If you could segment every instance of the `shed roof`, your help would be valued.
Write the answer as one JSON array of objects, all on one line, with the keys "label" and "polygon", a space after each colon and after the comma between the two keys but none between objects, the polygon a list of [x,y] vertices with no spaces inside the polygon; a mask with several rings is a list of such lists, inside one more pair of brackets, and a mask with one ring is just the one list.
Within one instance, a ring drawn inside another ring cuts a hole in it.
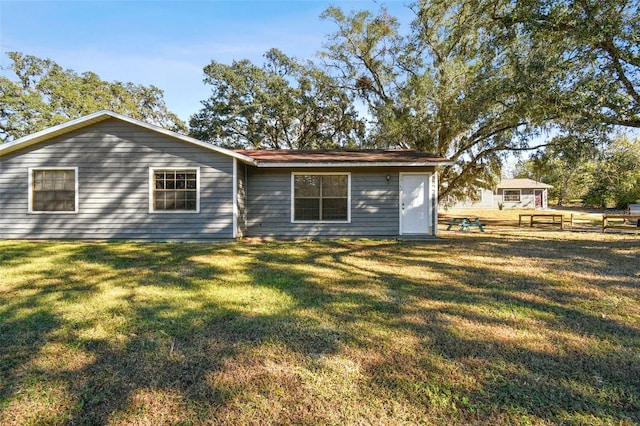
[{"label": "shed roof", "polygon": [[453,164],[449,159],[414,150],[399,149],[397,150],[389,149],[387,150],[236,150],[235,152],[253,159],[258,167],[324,167],[347,166],[353,167],[390,166],[439,166]]},{"label": "shed roof", "polygon": [[547,184],[530,179],[520,178],[515,179],[502,179],[497,186],[498,189],[548,189],[554,186]]}]

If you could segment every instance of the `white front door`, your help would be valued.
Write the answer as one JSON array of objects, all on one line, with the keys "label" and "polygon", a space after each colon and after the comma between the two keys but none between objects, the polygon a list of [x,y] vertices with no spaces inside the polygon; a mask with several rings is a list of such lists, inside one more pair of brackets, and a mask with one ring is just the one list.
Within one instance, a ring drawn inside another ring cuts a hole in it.
[{"label": "white front door", "polygon": [[430,175],[426,174],[406,174],[400,173],[400,220],[401,234],[428,234],[431,220],[430,215],[429,182]]}]

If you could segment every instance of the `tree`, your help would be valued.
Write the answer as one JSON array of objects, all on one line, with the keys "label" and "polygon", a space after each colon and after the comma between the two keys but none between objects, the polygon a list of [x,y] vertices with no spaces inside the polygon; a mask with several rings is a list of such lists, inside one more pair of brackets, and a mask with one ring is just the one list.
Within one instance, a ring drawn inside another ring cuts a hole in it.
[{"label": "tree", "polygon": [[297,149],[330,148],[359,145],[364,135],[364,124],[360,119],[349,96],[324,72],[310,62],[301,63],[273,48],[265,54],[265,64],[259,67],[247,60],[235,61],[229,66],[214,61],[204,69],[206,76],[204,81],[212,86],[212,95],[202,103],[204,108],[190,118],[190,134],[197,138],[210,141],[229,147],[261,148],[278,149],[282,148]]},{"label": "tree", "polygon": [[574,135],[564,135],[554,137],[547,146],[534,154],[527,160],[518,163],[514,177],[519,178],[529,178],[549,184],[553,186],[549,191],[550,197],[556,200],[558,206],[562,206],[565,202],[574,199],[582,199],[588,189],[590,182],[590,176],[597,153],[596,145],[591,141],[585,141],[586,136],[579,137]]},{"label": "tree", "polygon": [[561,70],[542,70],[549,78],[550,88],[557,93],[556,97],[562,105],[565,118],[584,123],[640,128],[640,58],[639,53],[640,13],[638,0],[526,0],[522,1],[496,0],[487,5],[493,12],[494,19],[507,31],[516,31],[529,39],[531,43],[546,44],[548,52],[561,53],[562,65]]},{"label": "tree", "polygon": [[599,161],[592,171],[592,185],[585,197],[586,204],[598,206],[604,208],[612,204],[619,209],[623,209],[630,203],[634,203],[640,200],[640,138],[631,138],[625,135],[618,135],[608,147],[601,153]]},{"label": "tree", "polygon": [[374,145],[379,146],[398,146],[426,151],[451,158],[457,164],[442,169],[442,180],[446,185],[440,192],[440,197],[471,198],[477,194],[477,186],[491,188],[499,178],[504,152],[529,149],[527,140],[558,113],[557,107],[545,99],[547,83],[538,75],[537,70],[554,64],[554,59],[544,55],[541,46],[532,46],[512,34],[497,31],[491,14],[481,3],[438,1],[416,3],[413,7],[416,16],[409,35],[403,36],[398,33],[398,22],[383,10],[376,16],[365,11],[345,15],[340,9],[333,7],[326,10],[323,16],[335,22],[338,28],[325,47],[324,58],[344,84],[366,101],[375,123]]},{"label": "tree", "polygon": [[119,82],[109,82],[102,80],[95,73],[89,72],[78,74],[72,70],[64,69],[50,59],[43,59],[15,52],[8,52],[11,63],[7,69],[13,73],[13,79],[0,75],[0,142],[7,142],[46,128],[104,109],[119,113],[175,131],[185,131],[185,125],[176,115],[168,111],[163,99],[163,92],[155,86],[145,86]]},{"label": "tree", "polygon": [[330,38],[323,53],[325,61],[342,83],[367,102],[374,124],[374,145],[409,147],[446,156],[455,161],[455,166],[443,168],[441,197],[473,198],[477,186],[491,188],[499,176],[505,152],[537,149],[547,144],[529,146],[533,137],[548,129],[569,129],[577,127],[637,126],[638,55],[637,44],[638,24],[637,3],[608,0],[599,3],[583,0],[575,4],[567,1],[455,0],[421,0],[411,6],[416,16],[407,35],[400,34],[397,20],[382,10],[376,15],[366,11],[344,14],[339,8],[331,7],[322,14],[339,28]]}]

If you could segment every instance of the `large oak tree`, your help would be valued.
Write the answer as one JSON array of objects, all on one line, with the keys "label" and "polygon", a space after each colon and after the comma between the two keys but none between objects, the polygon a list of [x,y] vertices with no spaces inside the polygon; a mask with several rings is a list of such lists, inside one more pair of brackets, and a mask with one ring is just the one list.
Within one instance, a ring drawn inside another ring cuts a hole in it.
[{"label": "large oak tree", "polygon": [[450,157],[456,164],[443,170],[441,196],[462,197],[473,191],[476,185],[491,186],[500,174],[501,156],[505,151],[525,149],[528,138],[556,111],[535,103],[546,85],[528,70],[539,65],[540,57],[535,50],[518,39],[482,30],[490,26],[491,16],[471,2],[432,1],[413,6],[416,16],[408,35],[399,34],[397,21],[383,10],[378,16],[366,11],[346,15],[338,8],[329,8],[323,15],[337,24],[338,30],[327,43],[324,57],[344,84],[359,94],[367,103],[376,125],[373,136],[377,146],[406,147]]},{"label": "large oak tree", "polygon": [[549,90],[563,100],[565,117],[571,125],[576,122],[640,128],[640,2],[636,0],[529,0],[517,1],[493,0],[486,6],[491,7],[493,19],[501,29],[527,39],[529,43],[544,46],[551,55],[562,59],[562,69],[540,70],[549,80]]},{"label": "large oak tree", "polygon": [[373,138],[375,145],[409,147],[450,157],[456,164],[443,170],[441,197],[451,196],[458,198],[473,195],[477,186],[491,187],[499,177],[504,153],[534,149],[530,142],[544,130],[566,131],[578,127],[618,125],[636,126],[638,113],[638,26],[637,3],[612,1],[597,2],[478,0],[417,1],[412,7],[415,17],[407,34],[400,33],[398,22],[383,9],[377,14],[366,11],[346,13],[335,7],[327,9],[323,17],[334,22],[338,28],[325,45],[324,60],[343,84],[366,101],[375,124]]},{"label": "large oak tree", "polygon": [[233,61],[231,66],[213,61],[205,69],[205,82],[212,87],[211,97],[202,102],[203,108],[190,118],[190,132],[192,136],[228,147],[263,149],[298,149],[331,148],[360,145],[364,132],[364,124],[360,119],[348,93],[340,88],[329,75],[310,62],[300,62],[287,56],[275,48],[265,54],[265,64],[258,66],[247,60]]},{"label": "large oak tree", "polygon": [[120,82],[110,82],[102,80],[94,72],[86,72],[79,74],[72,70],[64,69],[54,61],[16,52],[9,52],[10,64],[6,71],[10,71],[9,76],[0,76],[0,142],[7,142],[49,127],[104,109],[119,113],[175,131],[182,132],[186,130],[185,124],[174,114],[167,109],[163,99],[163,91],[154,86],[146,86]]}]

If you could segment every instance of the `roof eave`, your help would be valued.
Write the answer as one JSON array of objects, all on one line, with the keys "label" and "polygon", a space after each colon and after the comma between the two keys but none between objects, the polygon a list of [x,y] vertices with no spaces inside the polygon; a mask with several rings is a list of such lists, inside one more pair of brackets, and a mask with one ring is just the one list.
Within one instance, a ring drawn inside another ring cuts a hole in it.
[{"label": "roof eave", "polygon": [[343,161],[329,162],[267,162],[258,160],[256,166],[260,168],[321,168],[344,167],[432,167],[453,165],[455,163],[446,161],[432,162],[424,163],[426,162],[347,162]]},{"label": "roof eave", "polygon": [[256,160],[245,155],[201,141],[185,135],[180,134],[164,128],[137,120],[111,111],[103,110],[54,126],[48,128],[0,146],[0,155],[7,154],[36,144],[47,140],[110,118],[116,119],[189,143],[238,159],[248,164],[256,165]]},{"label": "roof eave", "polygon": [[543,185],[533,186],[529,185],[515,186],[496,186],[496,189],[546,189],[550,189],[554,187],[551,185],[545,184],[541,184]]},{"label": "roof eave", "polygon": [[4,144],[0,144],[0,155],[10,153],[17,150],[25,148],[46,140],[101,121],[110,118],[112,113],[108,111],[100,111],[73,120],[50,127]]}]

